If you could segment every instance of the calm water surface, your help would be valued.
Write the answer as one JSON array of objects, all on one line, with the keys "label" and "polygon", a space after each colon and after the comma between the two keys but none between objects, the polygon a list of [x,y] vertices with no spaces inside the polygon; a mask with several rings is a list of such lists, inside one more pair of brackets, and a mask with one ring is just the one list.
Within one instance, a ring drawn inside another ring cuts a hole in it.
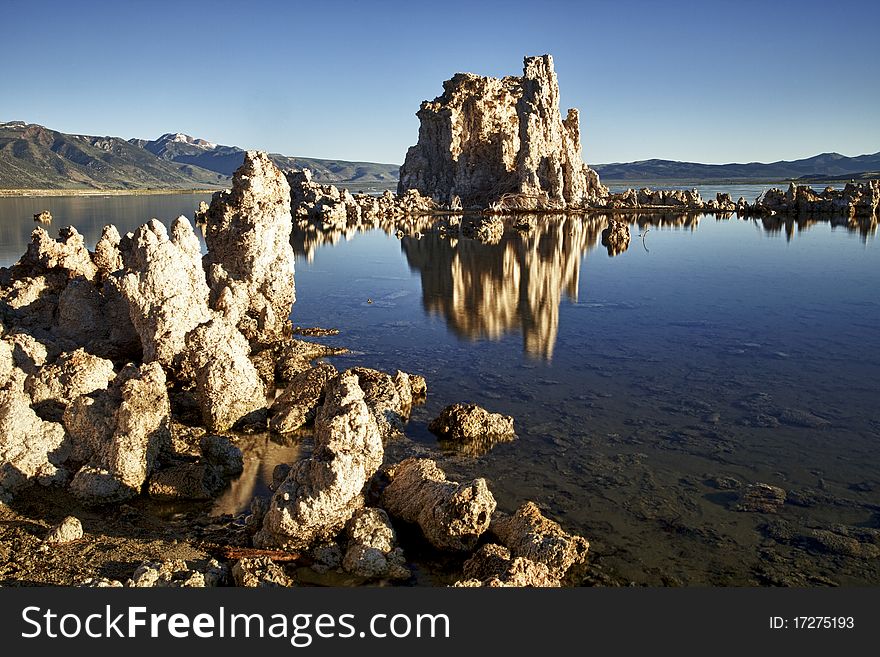
[{"label": "calm water surface", "polygon": [[[872,228],[822,222],[749,221],[730,219],[702,216],[665,221],[643,218],[633,223],[629,250],[612,258],[598,242],[604,219],[548,216],[529,234],[508,229],[500,245],[444,239],[432,233],[399,239],[380,230],[333,235],[298,234],[293,240],[298,255],[295,324],[340,328],[341,334],[326,341],[351,347],[353,354],[332,360],[339,368],[356,365],[422,373],[430,385],[427,404],[416,408],[406,434],[426,454],[439,458],[451,478],[487,477],[501,508],[509,511],[532,499],[567,528],[589,537],[599,581],[655,585],[880,584],[880,419],[876,410],[880,391],[880,257]],[[445,405],[466,400],[515,417],[518,440],[475,455],[444,450],[425,426]],[[76,222],[92,245],[108,219],[127,231],[151,216],[166,220],[192,212],[203,196],[88,199]],[[33,213],[45,207],[78,216],[62,199],[46,199],[10,212],[10,199],[0,199],[3,259],[7,265],[24,251]],[[770,483],[788,491],[789,501],[776,515],[737,511],[737,485]]]}]

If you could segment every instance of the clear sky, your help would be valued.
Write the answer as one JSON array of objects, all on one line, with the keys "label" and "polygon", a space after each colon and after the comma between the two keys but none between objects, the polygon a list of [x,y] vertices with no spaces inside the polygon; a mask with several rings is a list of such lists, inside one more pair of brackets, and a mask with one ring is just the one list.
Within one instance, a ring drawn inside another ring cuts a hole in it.
[{"label": "clear sky", "polygon": [[347,1],[319,2],[249,0],[198,2],[151,0],[80,1],[0,0],[0,120],[26,120],[66,132],[152,138],[166,132],[182,132],[221,143],[304,156],[399,163],[417,138],[419,103],[442,93],[442,81],[460,70],[495,76],[520,74],[523,55],[553,54],[564,108],[579,107],[585,160],[592,163],[658,158],[714,163],[794,159],[832,150],[851,155],[880,151],[880,36],[880,0],[649,1],[566,2],[541,0],[489,2]]}]

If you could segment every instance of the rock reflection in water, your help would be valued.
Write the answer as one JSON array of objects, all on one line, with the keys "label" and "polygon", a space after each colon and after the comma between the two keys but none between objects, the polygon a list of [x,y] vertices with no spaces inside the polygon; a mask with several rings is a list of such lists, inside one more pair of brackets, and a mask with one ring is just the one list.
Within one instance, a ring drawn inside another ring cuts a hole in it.
[{"label": "rock reflection in water", "polygon": [[215,501],[211,511],[212,515],[236,514],[248,509],[254,496],[269,497],[274,467],[280,463],[292,463],[303,457],[302,446],[297,439],[288,441],[267,434],[261,434],[250,436],[244,436],[237,443],[244,455],[244,471]]},{"label": "rock reflection in water", "polygon": [[516,330],[522,332],[525,351],[530,355],[548,360],[552,357],[558,329],[559,307],[563,295],[577,301],[581,259],[585,251],[594,246],[605,224],[604,218],[557,215],[542,215],[534,224],[535,228],[527,232],[518,232],[506,221],[504,238],[497,244],[486,244],[475,240],[453,237],[434,232],[419,237],[403,237],[401,245],[410,267],[421,274],[424,307],[430,312],[442,315],[456,334],[469,339],[487,338],[496,340]]}]

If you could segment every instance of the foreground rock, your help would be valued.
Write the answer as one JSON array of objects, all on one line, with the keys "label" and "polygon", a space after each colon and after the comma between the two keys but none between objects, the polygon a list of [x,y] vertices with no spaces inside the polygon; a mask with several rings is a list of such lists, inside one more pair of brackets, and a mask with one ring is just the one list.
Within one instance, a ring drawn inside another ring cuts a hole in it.
[{"label": "foreground rock", "polygon": [[145,562],[137,568],[131,578],[127,581],[126,586],[140,588],[159,587],[192,588],[214,587],[223,584],[228,575],[226,567],[212,559],[201,569],[182,560],[174,560]]},{"label": "foreground rock", "polygon": [[485,544],[464,564],[463,571],[465,579],[455,583],[455,587],[560,587],[560,581],[545,564],[522,557],[514,557],[507,548],[493,544]]},{"label": "foreground rock", "polygon": [[319,364],[293,376],[287,387],[275,400],[270,409],[270,428],[279,433],[285,433],[294,431],[314,419],[318,407],[324,396],[324,389],[329,380],[337,374],[336,368],[326,363]]},{"label": "foreground rock", "polygon": [[283,568],[271,561],[268,557],[244,558],[238,561],[232,568],[232,575],[236,585],[242,587],[256,588],[273,587],[289,587],[294,586],[294,581],[285,573]]},{"label": "foreground rock", "polygon": [[493,204],[495,210],[560,209],[585,206],[592,198],[605,195],[607,191],[599,182],[598,175],[582,162],[578,110],[570,109],[565,119],[560,115],[558,85],[551,55],[524,58],[523,77],[488,78],[461,72],[444,83],[444,94],[431,101],[423,102],[417,114],[421,122],[418,143],[409,149],[400,172],[399,194],[413,189],[444,204],[484,208]]},{"label": "foreground rock", "polygon": [[83,528],[79,519],[73,516],[66,516],[60,524],[52,528],[46,536],[44,542],[52,544],[63,544],[78,540],[83,537]]},{"label": "foreground rock", "polygon": [[154,469],[159,452],[170,447],[170,405],[167,393],[165,373],[156,362],[139,367],[128,366],[119,373],[108,388],[78,397],[65,410],[63,418],[64,426],[72,437],[73,460],[85,464],[76,472],[70,488],[79,496],[94,502],[113,502],[129,498],[139,493],[143,484]]},{"label": "foreground rock", "polygon": [[348,545],[342,563],[344,570],[360,577],[371,579],[383,578],[396,579],[408,579],[411,574],[406,565],[402,549],[397,547],[395,532],[385,511],[377,508],[365,508],[356,512],[346,526]]},{"label": "foreground rock", "polygon": [[390,482],[381,495],[381,504],[391,515],[418,525],[429,542],[439,550],[468,551],[473,549],[479,538],[489,526],[496,502],[488,488],[485,479],[479,478],[467,483],[450,482],[434,461],[429,459],[408,458],[389,469]]},{"label": "foreground rock", "polygon": [[512,417],[490,412],[476,404],[463,404],[459,403],[448,406],[442,410],[441,414],[429,424],[429,430],[442,439],[455,442],[465,443],[479,440],[487,436],[512,438],[514,434],[514,421]]},{"label": "foreground rock", "polygon": [[0,390],[0,500],[9,500],[15,492],[34,483],[45,485],[65,483],[69,474],[63,466],[70,454],[70,442],[62,424],[44,421],[32,410],[30,397],[17,386],[11,385]]},{"label": "foreground rock", "polygon": [[289,315],[295,299],[294,256],[290,241],[292,222],[290,207],[290,188],[285,177],[262,151],[247,151],[242,166],[234,173],[232,190],[214,193],[210,207],[203,213],[205,239],[208,249],[204,264],[211,290],[211,306],[222,312],[228,321],[239,328],[248,339],[266,342],[290,333]]},{"label": "foreground rock", "polygon": [[250,348],[244,336],[227,323],[225,319],[218,317],[197,327],[186,336],[186,361],[193,374],[196,386],[196,393],[204,424],[211,432],[228,430],[239,421],[266,406],[266,391],[258,371],[248,357]]},{"label": "foreground rock", "polygon": [[545,565],[554,577],[562,579],[571,567],[586,562],[589,544],[586,539],[566,533],[559,524],[545,517],[533,502],[527,502],[511,516],[498,514],[493,518],[490,530],[510,552],[514,557],[522,557]]},{"label": "foreground rock", "polygon": [[317,412],[315,423],[315,445],[312,457],[296,463],[274,494],[264,519],[263,528],[254,539],[256,545],[304,549],[319,542],[332,539],[364,503],[363,489],[381,464],[384,453],[379,429],[366,403],[356,375],[346,372],[328,384],[324,405]]}]

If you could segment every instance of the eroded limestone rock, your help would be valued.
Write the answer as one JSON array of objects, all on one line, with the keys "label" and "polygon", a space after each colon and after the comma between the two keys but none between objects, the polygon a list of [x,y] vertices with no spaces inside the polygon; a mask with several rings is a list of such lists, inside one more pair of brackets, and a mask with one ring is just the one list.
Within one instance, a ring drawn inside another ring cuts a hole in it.
[{"label": "eroded limestone rock", "polygon": [[339,532],[356,511],[364,505],[363,489],[382,463],[383,453],[381,435],[372,414],[367,406],[356,376],[352,373],[344,373],[328,384],[324,403],[317,412],[315,423],[315,445],[312,457],[295,463],[275,493],[265,517],[263,530],[255,537],[255,543],[266,545],[280,545],[295,549],[304,549],[323,540],[329,540]]},{"label": "eroded limestone rock", "polygon": [[[399,194],[414,189],[445,204],[452,204],[458,198],[465,207],[493,205],[496,210],[515,209],[559,209],[582,206],[595,197],[607,194],[596,173],[588,168],[581,159],[578,110],[569,110],[564,120],[560,112],[558,84],[551,55],[524,58],[523,76],[498,79],[460,73],[444,83],[444,93],[432,101],[423,102],[417,115],[421,121],[418,143],[409,149],[400,172]],[[506,207],[513,200],[516,208]]]},{"label": "eroded limestone rock", "polygon": [[80,520],[73,516],[67,516],[56,526],[50,530],[44,539],[45,543],[62,544],[78,540],[83,537],[83,528]]},{"label": "eroded limestone rock", "polygon": [[159,452],[170,447],[170,409],[164,371],[158,363],[154,362],[138,368],[132,365],[123,368],[107,389],[101,389],[76,398],[64,411],[63,422],[72,439],[75,460],[87,464],[75,474],[70,486],[73,491],[89,501],[118,501],[137,494],[153,469]]},{"label": "eroded limestone rock", "polygon": [[70,455],[70,441],[61,423],[43,421],[31,408],[29,396],[18,386],[13,384],[0,389],[0,498],[9,496],[34,482],[46,485],[64,483],[69,475],[62,466]]},{"label": "eroded limestone rock", "polygon": [[121,251],[125,268],[115,281],[129,307],[130,319],[141,340],[144,362],[158,361],[167,368],[179,371],[187,333],[212,318],[208,305],[208,289],[201,263],[201,254],[198,239],[186,218],[180,217],[172,224],[170,237],[163,224],[153,220],[122,240]]},{"label": "eroded limestone rock", "polygon": [[285,433],[293,431],[301,427],[313,419],[324,394],[324,389],[329,380],[337,374],[336,368],[326,363],[320,363],[314,367],[294,375],[287,387],[275,400],[270,409],[271,416],[270,423],[270,429],[279,433]]},{"label": "eroded limestone rock", "polygon": [[248,357],[250,349],[247,339],[219,316],[191,330],[185,337],[186,361],[193,374],[196,385],[196,394],[204,423],[210,431],[224,431],[229,429],[237,422],[248,415],[266,406],[266,391],[258,372]]},{"label": "eroded limestone rock", "polygon": [[764,483],[754,483],[747,486],[740,492],[739,499],[736,510],[747,512],[772,513],[778,512],[785,503],[787,495],[785,490],[776,486]]},{"label": "eroded limestone rock", "polygon": [[75,351],[64,353],[54,363],[44,366],[26,379],[25,386],[34,404],[49,401],[54,401],[66,407],[74,398],[102,389],[106,389],[109,383],[115,376],[114,367],[111,361],[89,354],[83,348]]},{"label": "eroded limestone rock", "polygon": [[485,544],[464,564],[463,573],[466,579],[456,582],[454,586],[459,587],[560,587],[560,581],[545,564],[522,557],[514,557],[507,548],[494,544]]},{"label": "eroded limestone rock", "polygon": [[457,403],[444,408],[439,416],[429,424],[429,430],[442,439],[457,442],[466,442],[480,439],[486,436],[512,436],[514,432],[514,421],[512,417],[490,412],[475,404],[465,404]]},{"label": "eroded limestone rock", "polygon": [[348,538],[348,545],[342,563],[343,568],[348,572],[358,576],[371,579],[376,578],[406,579],[410,577],[410,571],[406,566],[402,549],[396,546],[396,535],[385,511],[377,508],[366,508],[357,510],[346,526],[346,534]]},{"label": "eroded limestone rock", "polygon": [[381,495],[381,504],[391,515],[419,525],[427,540],[438,549],[457,551],[472,550],[480,536],[489,526],[496,503],[483,477],[461,484],[447,480],[445,474],[432,459],[409,458],[389,469],[390,482]]},{"label": "eroded limestone rock", "polygon": [[533,502],[527,502],[511,516],[497,514],[493,518],[490,530],[509,550],[514,557],[522,557],[546,565],[555,578],[562,578],[572,566],[580,564],[586,560],[589,547],[588,541],[582,537],[566,533],[559,524],[545,517]]},{"label": "eroded limestone rock", "polygon": [[212,558],[206,565],[200,568],[178,559],[174,560],[147,562],[142,563],[135,571],[131,579],[127,581],[126,586],[139,588],[154,587],[166,587],[197,588],[219,586],[227,578],[227,568]]},{"label": "eroded limestone rock", "polygon": [[626,251],[630,242],[630,232],[629,227],[626,223],[621,221],[609,220],[609,226],[603,230],[601,235],[602,245],[607,248],[609,256],[614,256]]},{"label": "eroded limestone rock", "polygon": [[282,567],[274,563],[267,557],[246,558],[240,559],[232,568],[232,576],[237,586],[254,588],[261,587],[289,587],[294,586],[294,581],[287,575]]},{"label": "eroded limestone rock", "polygon": [[232,190],[214,193],[210,206],[204,214],[204,230],[208,253],[203,260],[211,289],[211,306],[222,312],[228,321],[238,327],[251,340],[267,341],[289,333],[289,317],[295,298],[294,271],[294,256],[290,241],[292,222],[290,207],[290,187],[285,177],[275,166],[264,151],[247,151],[242,166],[234,173]]},{"label": "eroded limestone rock", "polygon": [[[358,377],[359,384],[364,392],[364,399],[373,414],[380,429],[386,437],[398,432],[402,432],[410,416],[413,400],[421,401],[421,396],[413,394],[413,383],[408,374],[398,371],[394,377],[384,372],[369,368],[357,367],[349,370]],[[417,388],[420,383],[416,382]]]}]

